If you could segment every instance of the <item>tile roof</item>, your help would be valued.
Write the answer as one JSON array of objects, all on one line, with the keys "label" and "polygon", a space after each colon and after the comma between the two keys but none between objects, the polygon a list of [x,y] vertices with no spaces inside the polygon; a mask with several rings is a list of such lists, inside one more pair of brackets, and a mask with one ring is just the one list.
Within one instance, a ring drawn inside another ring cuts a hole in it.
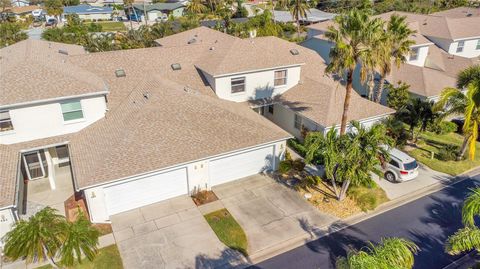
[{"label": "tile roof", "polygon": [[79,46],[31,39],[27,39],[10,46],[0,49],[0,93],[0,106],[12,105],[16,104],[62,97],[81,95],[90,93],[106,91],[105,85],[102,79],[91,72],[80,68],[70,63],[67,56],[59,51],[66,52],[70,55],[74,55],[85,54],[83,47]]}]

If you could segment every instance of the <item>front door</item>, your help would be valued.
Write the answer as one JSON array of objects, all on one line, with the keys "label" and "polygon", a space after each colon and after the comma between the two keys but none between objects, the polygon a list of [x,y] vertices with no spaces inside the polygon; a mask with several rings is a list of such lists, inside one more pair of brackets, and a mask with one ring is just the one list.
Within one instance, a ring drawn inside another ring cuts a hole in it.
[{"label": "front door", "polygon": [[46,176],[46,165],[44,162],[45,158],[42,156],[43,152],[44,151],[34,151],[27,153],[23,154],[23,159],[25,167],[28,177],[30,180],[38,178],[42,178]]}]

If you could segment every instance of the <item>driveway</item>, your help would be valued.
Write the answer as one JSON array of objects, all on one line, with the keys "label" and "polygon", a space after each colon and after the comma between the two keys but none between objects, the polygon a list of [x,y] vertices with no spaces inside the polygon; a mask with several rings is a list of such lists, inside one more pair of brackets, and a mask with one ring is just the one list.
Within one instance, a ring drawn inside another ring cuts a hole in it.
[{"label": "driveway", "polygon": [[414,192],[435,184],[448,182],[452,178],[451,176],[431,169],[421,164],[420,163],[419,170],[419,176],[412,180],[405,182],[397,183],[393,183],[386,180],[384,178],[380,179],[375,174],[374,179],[382,189],[384,189],[389,199],[395,199],[400,197]]},{"label": "driveway", "polygon": [[260,175],[256,175],[243,179],[221,185],[212,188],[215,193],[225,208],[230,212],[243,228],[247,236],[249,244],[248,251],[250,255],[254,255],[270,248],[277,247],[290,240],[294,240],[299,238],[303,240],[310,237],[312,232],[337,220],[338,219],[320,212],[306,201],[296,192],[277,182],[268,176]]},{"label": "driveway", "polygon": [[111,217],[113,231],[125,268],[230,268],[245,264],[244,258],[237,252],[226,248],[218,239],[189,196],[182,196],[115,215]]}]

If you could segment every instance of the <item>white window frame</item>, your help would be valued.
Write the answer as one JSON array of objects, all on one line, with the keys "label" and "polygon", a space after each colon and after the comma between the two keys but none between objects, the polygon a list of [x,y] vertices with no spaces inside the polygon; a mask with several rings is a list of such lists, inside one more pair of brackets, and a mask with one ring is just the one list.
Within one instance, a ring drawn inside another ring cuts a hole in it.
[{"label": "white window frame", "polygon": [[[83,121],[85,118],[84,111],[83,113],[83,108],[82,104],[80,100],[76,100],[78,101],[74,101],[64,102],[60,104],[62,114],[62,118],[64,123],[72,123],[80,121]],[[71,110],[65,111],[63,109],[62,104],[76,103],[78,102],[80,106],[80,109],[75,110]],[[81,111],[82,115],[82,117],[77,119],[73,119],[65,120],[65,113],[77,112],[80,111]]]},{"label": "white window frame", "polygon": [[[274,73],[274,87],[279,87],[287,85],[288,77],[288,71],[287,69],[283,69],[281,70],[275,70]],[[284,72],[285,74],[285,76],[284,77],[276,78],[275,74],[279,72]],[[285,82],[282,84],[277,84],[277,80],[281,80]]]},{"label": "white window frame", "polygon": [[0,123],[8,123],[9,121],[11,128],[12,129],[2,130],[0,128],[0,132],[8,132],[14,130],[13,124],[11,118],[9,111],[10,112],[9,110],[3,110],[1,111],[0,112],[1,113],[6,113],[8,114],[8,118],[2,119],[0,119]]},{"label": "white window frame", "polygon": [[480,39],[478,39],[477,42],[476,46],[476,50],[480,50]]},{"label": "white window frame", "polygon": [[420,48],[416,47],[417,48],[413,48],[410,50],[409,57],[409,61],[414,61],[418,60],[419,56],[419,52]]},{"label": "white window frame", "polygon": [[[22,154],[22,157],[27,175],[28,179],[31,180],[37,179],[40,178],[44,178],[46,174],[45,171],[45,169],[43,161],[41,157],[40,150],[35,150],[37,151],[29,152]],[[27,154],[36,154],[39,161],[40,167],[42,172],[42,176],[33,178],[32,177],[30,173],[30,169],[26,160],[26,159],[25,155],[29,155]]]},{"label": "white window frame", "polygon": [[[246,77],[236,77],[231,79],[231,94],[235,94],[244,93],[246,90]],[[234,91],[233,88],[234,87],[233,83],[236,81],[240,81],[243,80],[243,83],[234,86],[236,86],[243,85],[243,89],[240,91]]]},{"label": "white window frame", "polygon": [[463,41],[458,41],[456,51],[456,53],[460,53],[464,51],[465,41],[461,40]]},{"label": "white window frame", "polygon": [[294,114],[294,128],[298,130],[300,130],[302,125],[302,117],[299,115],[298,114]]}]

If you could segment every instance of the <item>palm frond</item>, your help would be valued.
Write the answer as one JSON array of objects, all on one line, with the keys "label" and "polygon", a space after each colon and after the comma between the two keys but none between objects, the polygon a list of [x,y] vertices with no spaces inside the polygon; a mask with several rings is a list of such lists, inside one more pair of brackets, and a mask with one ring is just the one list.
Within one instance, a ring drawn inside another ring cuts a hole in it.
[{"label": "palm frond", "polygon": [[452,255],[456,255],[466,251],[469,251],[475,249],[480,249],[480,230],[476,227],[466,227],[459,230],[454,234],[448,238],[445,247],[446,252]]}]

